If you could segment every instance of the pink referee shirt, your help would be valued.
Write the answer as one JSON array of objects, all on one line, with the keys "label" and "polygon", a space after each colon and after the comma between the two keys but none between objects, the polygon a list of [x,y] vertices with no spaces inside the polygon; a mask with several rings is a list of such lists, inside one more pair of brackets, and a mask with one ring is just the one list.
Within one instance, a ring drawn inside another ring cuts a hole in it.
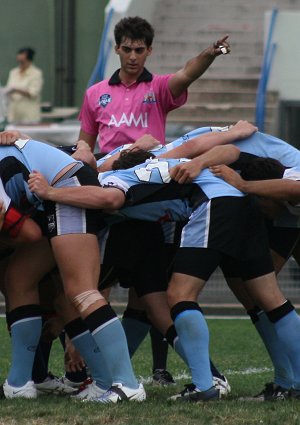
[{"label": "pink referee shirt", "polygon": [[107,153],[121,145],[133,142],[144,134],[150,134],[162,143],[165,144],[165,133],[166,117],[168,112],[181,106],[186,102],[187,96],[187,91],[177,98],[173,98],[168,86],[168,80],[173,75],[153,75],[145,69],[137,81],[129,86],[124,85],[119,78],[119,70],[117,70],[109,80],[104,80],[92,86],[86,91],[83,104],[80,112],[79,119],[81,122],[81,129],[85,132],[92,135],[99,135],[99,147],[101,152]]}]

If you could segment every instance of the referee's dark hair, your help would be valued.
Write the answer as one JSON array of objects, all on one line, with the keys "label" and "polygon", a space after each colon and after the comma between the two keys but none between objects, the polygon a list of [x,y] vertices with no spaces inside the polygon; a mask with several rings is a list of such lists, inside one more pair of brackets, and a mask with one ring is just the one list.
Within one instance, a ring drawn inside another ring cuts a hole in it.
[{"label": "referee's dark hair", "polygon": [[150,23],[141,17],[136,16],[134,17],[126,17],[120,20],[116,25],[114,29],[114,34],[116,45],[120,47],[123,37],[131,40],[143,40],[148,48],[152,45],[154,34],[154,30]]}]

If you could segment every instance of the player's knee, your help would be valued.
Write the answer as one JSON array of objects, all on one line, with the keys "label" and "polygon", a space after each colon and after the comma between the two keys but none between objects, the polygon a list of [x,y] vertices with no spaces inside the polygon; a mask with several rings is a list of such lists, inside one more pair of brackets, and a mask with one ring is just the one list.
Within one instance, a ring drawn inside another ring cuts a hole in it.
[{"label": "player's knee", "polygon": [[170,307],[171,307],[175,304],[180,301],[181,297],[181,294],[178,294],[177,290],[176,292],[175,290],[171,283],[170,284],[167,290],[167,300]]},{"label": "player's knee", "polygon": [[184,301],[191,301],[196,302],[200,291],[199,287],[197,285],[187,284],[185,284],[184,280],[183,282],[175,281],[173,283],[171,279],[167,292],[167,297],[169,306],[171,307],[179,302]]}]

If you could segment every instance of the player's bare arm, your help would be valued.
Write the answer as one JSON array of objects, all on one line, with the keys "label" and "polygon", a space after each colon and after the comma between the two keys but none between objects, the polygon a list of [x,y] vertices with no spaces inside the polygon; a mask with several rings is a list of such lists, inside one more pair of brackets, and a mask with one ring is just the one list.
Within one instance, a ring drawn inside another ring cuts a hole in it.
[{"label": "player's bare arm", "polygon": [[218,165],[211,167],[211,171],[217,176],[220,177],[243,192],[277,200],[288,201],[292,203],[300,203],[300,182],[292,180],[286,179],[258,180],[260,181],[247,181],[241,178],[239,174],[225,165]]},{"label": "player's bare arm", "polygon": [[257,127],[247,121],[240,120],[227,131],[206,133],[194,138],[179,146],[159,156],[161,158],[194,158],[208,151],[212,148],[219,145],[224,145],[229,144],[242,139],[249,137],[257,131]]},{"label": "player's bare arm", "polygon": [[97,167],[96,160],[88,143],[87,143],[83,140],[79,140],[77,143],[76,150],[72,155],[73,159],[80,160],[91,166],[92,168],[96,169]]},{"label": "player's bare arm", "polygon": [[78,140],[84,140],[90,147],[93,152],[95,147],[97,136],[98,135],[92,135],[87,133],[81,129],[80,130],[79,136]]},{"label": "player's bare arm", "polygon": [[227,145],[225,146],[217,146],[213,148],[209,151],[202,155],[191,160],[191,161],[180,164],[172,168],[170,171],[171,178],[181,184],[186,183],[190,183],[194,178],[198,176],[203,169],[213,165],[220,164],[229,164],[237,160],[240,154],[240,150],[236,146],[232,145]]},{"label": "player's bare arm", "polygon": [[29,184],[29,189],[42,199],[60,203],[72,205],[79,208],[100,209],[106,209],[113,210],[121,208],[125,201],[125,194],[120,189],[114,188],[103,188],[96,186],[85,186],[65,188],[56,188],[49,185],[47,181],[41,173],[35,171],[29,175],[28,186]]}]

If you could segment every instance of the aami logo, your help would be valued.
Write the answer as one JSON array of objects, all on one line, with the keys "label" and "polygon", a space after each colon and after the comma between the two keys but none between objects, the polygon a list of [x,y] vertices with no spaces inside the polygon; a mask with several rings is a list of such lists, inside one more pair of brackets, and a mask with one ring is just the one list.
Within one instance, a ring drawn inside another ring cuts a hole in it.
[{"label": "aami logo", "polygon": [[111,115],[110,122],[109,120],[108,126],[114,126],[119,127],[123,124],[124,124],[129,127],[133,126],[137,127],[140,126],[143,128],[147,128],[148,126],[148,116],[147,112],[145,113],[141,113],[136,117],[132,112],[128,117],[126,113],[123,113],[120,119],[119,120],[114,116],[116,115]]}]

